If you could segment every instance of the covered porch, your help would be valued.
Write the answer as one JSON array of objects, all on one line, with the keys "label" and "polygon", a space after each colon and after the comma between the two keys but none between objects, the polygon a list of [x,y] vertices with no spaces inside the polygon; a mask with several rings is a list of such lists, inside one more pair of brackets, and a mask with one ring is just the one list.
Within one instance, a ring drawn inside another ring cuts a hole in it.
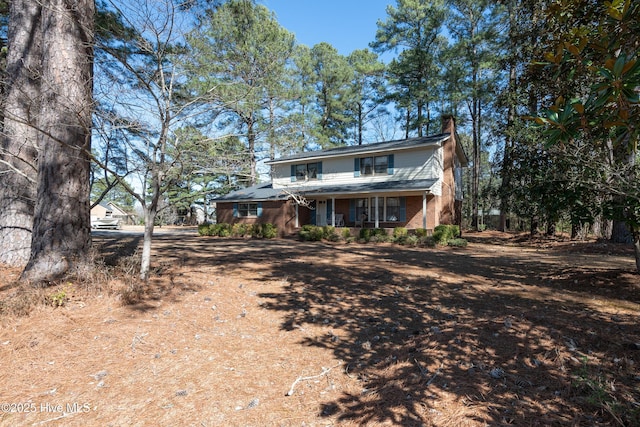
[{"label": "covered porch", "polygon": [[[429,181],[428,185],[419,190],[403,188],[371,188],[367,191],[347,191],[343,189],[339,192],[322,191],[318,189],[306,192],[302,195],[311,212],[309,223],[313,225],[324,226],[360,228],[387,228],[392,229],[397,227],[433,229],[437,224],[439,220],[436,216],[439,197],[432,193],[433,182]],[[297,215],[298,208],[296,208],[296,216],[297,226],[305,225]]]}]

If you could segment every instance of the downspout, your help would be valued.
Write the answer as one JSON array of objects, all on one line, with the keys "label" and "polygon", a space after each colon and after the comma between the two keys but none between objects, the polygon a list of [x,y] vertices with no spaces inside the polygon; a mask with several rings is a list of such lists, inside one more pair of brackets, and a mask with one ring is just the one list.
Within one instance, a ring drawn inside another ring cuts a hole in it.
[{"label": "downspout", "polygon": [[333,197],[331,198],[332,204],[332,213],[331,217],[332,221],[332,227],[334,227],[336,226],[335,215],[335,197]]},{"label": "downspout", "polygon": [[422,209],[423,217],[423,227],[426,231],[427,227],[427,192],[426,190],[423,194],[423,205]]}]

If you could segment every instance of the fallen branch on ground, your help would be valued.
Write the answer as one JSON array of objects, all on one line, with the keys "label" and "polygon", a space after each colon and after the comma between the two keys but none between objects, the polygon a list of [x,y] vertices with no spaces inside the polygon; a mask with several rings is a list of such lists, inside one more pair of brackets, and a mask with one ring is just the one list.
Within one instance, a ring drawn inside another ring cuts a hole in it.
[{"label": "fallen branch on ground", "polygon": [[323,376],[330,372],[333,368],[340,366],[342,362],[340,361],[338,364],[330,368],[322,368],[322,372],[319,374],[314,376],[304,377],[299,377],[295,380],[290,389],[285,395],[285,396],[289,396],[293,395],[295,386],[299,383],[297,382],[310,380],[322,377]]},{"label": "fallen branch on ground", "polygon": [[432,377],[427,383],[426,386],[428,387],[435,379],[441,371],[441,370],[443,366],[442,362],[439,368],[438,368]]}]

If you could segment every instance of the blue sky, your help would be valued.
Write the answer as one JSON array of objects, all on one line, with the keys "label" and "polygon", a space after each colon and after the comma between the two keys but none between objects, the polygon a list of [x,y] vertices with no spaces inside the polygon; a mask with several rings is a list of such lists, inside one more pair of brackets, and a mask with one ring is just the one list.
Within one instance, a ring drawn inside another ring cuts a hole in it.
[{"label": "blue sky", "polygon": [[349,55],[353,50],[368,48],[369,43],[374,40],[377,28],[376,21],[386,19],[386,8],[388,4],[396,5],[396,0],[260,0],[259,3],[263,4],[275,13],[279,23],[285,28],[295,34],[297,42],[311,47],[319,42],[327,42],[334,46],[341,55]]}]

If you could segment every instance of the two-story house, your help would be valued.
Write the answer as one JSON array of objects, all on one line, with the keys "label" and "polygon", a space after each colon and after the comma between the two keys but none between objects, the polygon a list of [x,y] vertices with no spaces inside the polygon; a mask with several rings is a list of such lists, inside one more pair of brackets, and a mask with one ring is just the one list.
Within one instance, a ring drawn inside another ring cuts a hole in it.
[{"label": "two-story house", "polygon": [[398,227],[431,229],[440,224],[461,224],[462,182],[462,168],[467,165],[467,158],[459,142],[453,117],[444,117],[442,133],[437,135],[300,153],[267,162],[271,168],[272,178],[271,182],[235,191],[217,199],[217,221],[221,223],[271,223],[276,225],[281,235],[291,234],[300,226],[307,224],[355,227],[392,228]]}]

